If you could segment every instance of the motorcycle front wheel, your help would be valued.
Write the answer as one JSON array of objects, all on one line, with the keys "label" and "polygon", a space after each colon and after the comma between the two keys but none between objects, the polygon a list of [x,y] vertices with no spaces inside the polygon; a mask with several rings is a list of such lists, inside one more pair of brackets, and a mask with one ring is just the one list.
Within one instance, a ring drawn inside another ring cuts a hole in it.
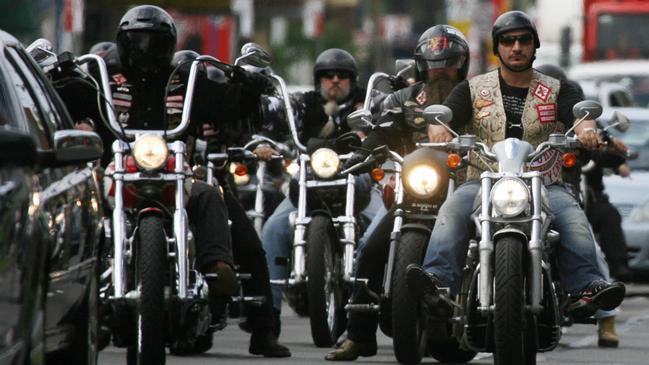
[{"label": "motorcycle front wheel", "polygon": [[136,263],[136,279],[139,296],[137,300],[135,316],[136,343],[128,348],[127,359],[129,365],[165,365],[165,345],[166,325],[164,295],[164,290],[166,281],[167,263],[166,240],[162,218],[154,215],[141,217],[138,229],[137,241],[135,249]]},{"label": "motorcycle front wheel", "polygon": [[338,255],[335,247],[336,241],[334,229],[329,218],[322,215],[317,215],[312,218],[307,231],[307,255],[306,260],[307,270],[307,302],[312,338],[315,345],[319,347],[331,347],[346,328],[346,314],[344,310],[344,289],[342,285]]}]

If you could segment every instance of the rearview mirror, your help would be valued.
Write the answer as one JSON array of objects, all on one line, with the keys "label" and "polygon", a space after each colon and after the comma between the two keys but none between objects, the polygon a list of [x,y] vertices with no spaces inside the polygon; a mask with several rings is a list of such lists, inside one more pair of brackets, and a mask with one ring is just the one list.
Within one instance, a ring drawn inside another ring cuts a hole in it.
[{"label": "rearview mirror", "polygon": [[432,105],[425,108],[423,112],[423,116],[426,122],[430,124],[440,124],[440,123],[445,125],[452,121],[453,114],[451,109],[446,106],[442,105]]},{"label": "rearview mirror", "polygon": [[371,123],[372,117],[370,111],[363,109],[354,111],[347,116],[346,121],[351,130],[354,131],[362,130],[364,129],[373,127],[373,124]]},{"label": "rearview mirror", "polygon": [[94,132],[72,129],[66,130],[56,131],[54,135],[54,148],[55,158],[58,163],[71,164],[83,163],[93,161],[102,157],[103,153],[103,145],[100,136]]},{"label": "rearview mirror", "polygon": [[585,100],[575,104],[572,109],[574,117],[577,119],[581,119],[586,118],[593,120],[599,117],[602,113],[602,108],[601,104],[595,101],[589,100]]},{"label": "rearview mirror", "polygon": [[39,38],[30,44],[26,49],[26,50],[38,64],[42,67],[48,66],[55,63],[57,60],[57,55],[53,52],[54,49],[51,42],[44,38]]},{"label": "rearview mirror", "polygon": [[615,128],[617,130],[622,133],[626,132],[630,126],[630,122],[628,118],[622,113],[618,111],[614,111],[614,112],[611,118],[608,122],[608,126],[603,129],[607,130],[611,128]]},{"label": "rearview mirror", "polygon": [[241,63],[247,64],[255,67],[264,68],[269,66],[271,62],[271,58],[269,53],[267,51],[257,44],[252,42],[250,42],[243,45],[241,49],[241,56],[235,60],[235,64],[238,65]]},{"label": "rearview mirror", "polygon": [[407,80],[409,78],[415,78],[415,63],[414,59],[397,59],[395,62],[395,71],[397,77],[401,77]]}]

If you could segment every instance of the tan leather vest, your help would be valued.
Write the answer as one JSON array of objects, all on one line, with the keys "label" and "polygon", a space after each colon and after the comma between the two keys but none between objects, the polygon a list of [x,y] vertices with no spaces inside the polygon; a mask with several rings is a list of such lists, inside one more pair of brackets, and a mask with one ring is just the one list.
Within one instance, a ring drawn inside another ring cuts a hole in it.
[{"label": "tan leather vest", "polygon": [[[476,76],[469,81],[473,111],[472,121],[467,129],[467,133],[476,135],[478,140],[491,147],[497,142],[505,139],[506,133],[506,118],[499,81],[499,74],[497,69],[488,73]],[[560,81],[533,70],[533,74],[526,100],[521,120],[523,127],[523,139],[532,144],[534,148],[548,139],[550,133],[558,133],[563,131],[563,124],[557,120],[558,114],[557,99],[560,87]],[[560,154],[555,150],[549,150],[530,165],[530,169],[542,171],[545,185],[560,181],[561,177],[561,163]],[[469,166],[468,171],[468,179],[479,179],[481,173],[486,170],[497,171],[497,165],[492,163],[486,164],[475,153],[470,156],[471,162],[478,167]]]}]

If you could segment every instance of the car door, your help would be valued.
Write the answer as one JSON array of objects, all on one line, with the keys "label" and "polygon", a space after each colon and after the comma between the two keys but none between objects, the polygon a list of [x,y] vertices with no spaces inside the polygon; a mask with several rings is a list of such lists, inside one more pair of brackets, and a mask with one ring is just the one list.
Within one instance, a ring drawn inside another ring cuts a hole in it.
[{"label": "car door", "polygon": [[[89,283],[95,277],[101,229],[101,218],[99,190],[92,165],[82,164],[75,166],[65,166],[44,168],[39,175],[39,181],[42,192],[40,196],[40,204],[47,213],[53,239],[50,249],[46,336],[48,351],[56,350],[68,346],[72,340],[76,312],[84,303]],[[33,133],[39,136],[39,147],[45,156],[52,150],[53,133],[58,130],[71,129],[72,125],[67,112],[51,87],[31,58],[20,48],[9,48],[8,57],[14,67],[16,83],[23,83],[21,99]]]}]

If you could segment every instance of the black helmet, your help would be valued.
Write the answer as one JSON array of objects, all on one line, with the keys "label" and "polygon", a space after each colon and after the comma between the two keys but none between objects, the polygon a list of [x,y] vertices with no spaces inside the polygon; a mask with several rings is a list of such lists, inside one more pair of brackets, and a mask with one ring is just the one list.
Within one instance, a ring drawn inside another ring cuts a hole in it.
[{"label": "black helmet", "polygon": [[456,66],[458,69],[458,81],[465,80],[469,66],[469,49],[468,44],[463,34],[457,29],[448,25],[437,25],[430,28],[423,33],[418,40],[414,55],[417,72],[417,78],[420,80],[425,80],[425,75],[427,70],[443,67]]},{"label": "black helmet", "polygon": [[546,75],[557,79],[561,81],[563,81],[567,80],[567,77],[564,71],[558,66],[551,64],[545,64],[534,68],[538,71]]},{"label": "black helmet", "polygon": [[527,29],[531,31],[533,35],[535,48],[540,48],[540,41],[536,27],[531,18],[524,12],[515,10],[504,13],[499,16],[494,23],[492,30],[492,40],[493,52],[496,56],[498,53],[498,38],[503,34],[512,30]]},{"label": "black helmet", "polygon": [[96,43],[89,49],[88,53],[95,54],[102,56],[115,47],[116,47],[116,43],[107,41],[103,41],[101,42]]},{"label": "black helmet", "polygon": [[122,65],[126,67],[135,68],[145,72],[156,72],[169,66],[176,46],[177,33],[174,21],[168,13],[159,7],[150,5],[141,5],[133,8],[126,12],[120,21],[117,33],[117,47]]},{"label": "black helmet", "polygon": [[323,74],[327,71],[343,71],[349,73],[352,82],[356,81],[358,73],[356,61],[350,53],[342,49],[336,48],[332,48],[324,51],[317,57],[313,70],[314,78],[314,84],[318,85]]}]

